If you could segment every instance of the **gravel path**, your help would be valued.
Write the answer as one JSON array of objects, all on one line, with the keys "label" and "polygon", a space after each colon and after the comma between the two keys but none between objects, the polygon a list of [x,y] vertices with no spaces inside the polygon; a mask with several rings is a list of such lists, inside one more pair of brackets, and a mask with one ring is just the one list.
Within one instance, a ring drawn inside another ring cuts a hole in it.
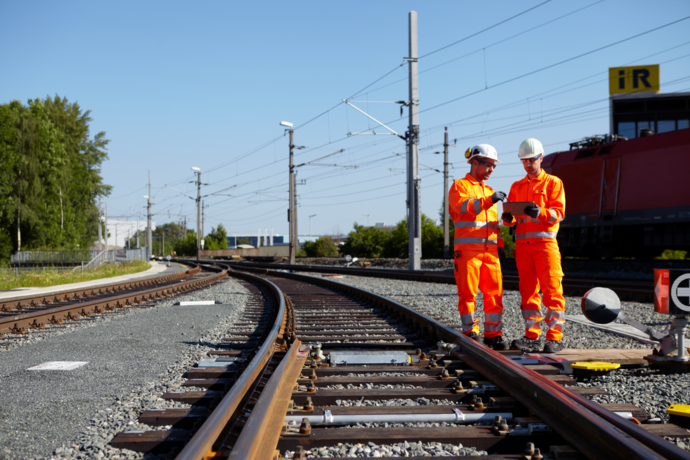
[{"label": "gravel path", "polygon": [[[183,374],[219,342],[228,326],[239,318],[250,293],[234,280],[228,280],[199,291],[165,299],[152,308],[127,308],[121,315],[99,315],[95,321],[81,321],[36,340],[26,341],[20,346],[3,352],[0,369],[0,459],[46,459],[50,458],[99,459],[142,458],[140,454],[113,448],[107,444],[113,436],[122,430],[151,429],[138,426],[136,419],[143,409],[185,406],[166,402],[158,397],[166,391],[192,391],[192,388],[181,388]],[[89,361],[86,365],[72,371],[29,371],[25,369],[49,361]],[[180,307],[171,305],[181,300],[219,300],[222,305]]]}]

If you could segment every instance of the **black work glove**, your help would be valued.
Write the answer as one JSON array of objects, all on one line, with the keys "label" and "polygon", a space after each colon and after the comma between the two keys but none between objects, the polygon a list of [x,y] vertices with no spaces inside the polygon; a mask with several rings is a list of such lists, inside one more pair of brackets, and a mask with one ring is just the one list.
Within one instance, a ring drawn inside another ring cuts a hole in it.
[{"label": "black work glove", "polygon": [[506,222],[511,223],[513,220],[513,216],[511,213],[505,212],[504,212],[501,217],[502,220]]},{"label": "black work glove", "polygon": [[504,192],[498,191],[494,192],[494,193],[491,198],[492,198],[493,203],[504,200],[507,196]]},{"label": "black work glove", "polygon": [[502,278],[503,274],[505,265],[506,257],[505,248],[503,247],[498,247],[498,253],[501,270]]},{"label": "black work glove", "polygon": [[538,206],[529,206],[524,209],[525,214],[532,218],[537,218],[540,212],[540,207]]}]

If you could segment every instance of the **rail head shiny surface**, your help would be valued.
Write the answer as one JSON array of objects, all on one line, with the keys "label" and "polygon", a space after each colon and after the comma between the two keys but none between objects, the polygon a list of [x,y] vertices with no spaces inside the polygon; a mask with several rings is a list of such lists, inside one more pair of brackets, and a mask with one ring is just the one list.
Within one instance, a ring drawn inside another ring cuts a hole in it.
[{"label": "rail head shiny surface", "polygon": [[283,293],[275,284],[263,278],[246,273],[234,271],[228,271],[229,276],[240,278],[263,285],[274,295],[278,304],[278,310],[275,321],[270,330],[264,343],[229,391],[183,449],[175,458],[179,460],[203,460],[212,453],[213,446],[243,398],[274,352],[274,343],[280,331],[286,308]]},{"label": "rail head shiny surface", "polygon": [[293,391],[293,386],[299,377],[309,353],[309,347],[303,345],[299,340],[295,340],[281,363],[271,376],[266,385],[229,456],[230,460],[263,460],[272,458],[279,440]]}]

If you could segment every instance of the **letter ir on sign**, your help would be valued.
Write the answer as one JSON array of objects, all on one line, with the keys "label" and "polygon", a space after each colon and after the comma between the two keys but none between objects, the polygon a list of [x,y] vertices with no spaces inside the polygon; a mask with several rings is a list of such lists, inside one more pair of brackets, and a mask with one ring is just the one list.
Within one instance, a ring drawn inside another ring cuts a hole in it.
[{"label": "letter ir on sign", "polygon": [[609,68],[609,93],[614,94],[644,92],[660,92],[660,76],[659,65],[647,65],[645,66],[639,66],[619,67]]}]

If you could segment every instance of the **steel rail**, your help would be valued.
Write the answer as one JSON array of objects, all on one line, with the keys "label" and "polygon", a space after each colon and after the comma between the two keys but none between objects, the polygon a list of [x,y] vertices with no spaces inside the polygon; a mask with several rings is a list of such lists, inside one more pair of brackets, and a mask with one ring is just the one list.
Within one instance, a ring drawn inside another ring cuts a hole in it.
[{"label": "steel rail", "polygon": [[[328,287],[335,290],[368,297],[376,304],[387,307],[419,325],[429,337],[436,337],[460,346],[465,356],[460,356],[479,372],[485,375],[503,390],[510,394],[540,417],[554,430],[591,458],[606,458],[626,460],[671,458],[690,460],[690,454],[657,436],[647,432],[628,421],[616,420],[616,415],[603,408],[591,412],[592,403],[582,404],[582,398],[571,397],[571,392],[550,382],[546,383],[547,379],[530,369],[523,367],[498,353],[465,337],[460,333],[423,314],[392,300],[371,292],[325,279],[291,273],[271,271],[269,275],[297,280]],[[248,271],[265,271],[247,267]]]},{"label": "steel rail", "polygon": [[246,273],[230,271],[228,275],[264,285],[273,295],[278,303],[278,312],[275,320],[264,343],[229,391],[223,398],[211,414],[177,456],[175,460],[205,460],[214,458],[219,454],[213,451],[214,444],[225,428],[233,414],[238,408],[241,402],[254,383],[257,377],[271,358],[275,350],[275,341],[283,332],[284,327],[283,323],[286,311],[286,305],[282,292],[274,283],[259,277]]},{"label": "steel rail", "polygon": [[[282,269],[286,270],[371,277],[455,285],[456,281],[453,273],[438,271],[415,271],[395,269],[364,268],[348,267],[337,267],[310,265],[285,264],[253,262],[223,262],[232,267],[239,268],[243,266],[255,268],[262,268],[272,270]],[[614,290],[622,300],[653,301],[653,283],[646,281],[638,281],[595,279],[565,277],[562,284],[567,295],[580,295],[595,286],[606,287]],[[504,289],[518,290],[519,276],[507,273],[503,278]]]},{"label": "steel rail", "polygon": [[112,290],[118,291],[138,288],[144,286],[163,283],[177,280],[189,276],[197,275],[202,269],[195,264],[188,264],[194,266],[184,272],[173,274],[122,282],[111,283],[90,287],[59,290],[38,295],[29,295],[0,299],[0,310],[5,312],[14,309],[20,309],[24,307],[35,306],[43,304],[50,304],[68,300],[90,297],[103,294]]},{"label": "steel rail", "polygon": [[279,366],[273,373],[263,390],[254,408],[228,458],[231,459],[262,460],[274,458],[282,429],[285,424],[285,416],[292,396],[294,383],[299,377],[310,350],[307,346],[302,345],[299,340],[295,340]]},{"label": "steel rail", "polygon": [[31,312],[22,313],[10,316],[0,317],[0,333],[9,333],[25,327],[33,328],[42,327],[41,321],[58,322],[65,319],[69,320],[94,313],[100,314],[106,311],[149,300],[163,297],[180,292],[201,287],[219,281],[227,276],[227,271],[222,271],[211,276],[199,279],[194,279],[174,285],[168,285],[156,287],[150,289],[125,292],[115,295],[93,299],[67,305],[51,307]]}]

